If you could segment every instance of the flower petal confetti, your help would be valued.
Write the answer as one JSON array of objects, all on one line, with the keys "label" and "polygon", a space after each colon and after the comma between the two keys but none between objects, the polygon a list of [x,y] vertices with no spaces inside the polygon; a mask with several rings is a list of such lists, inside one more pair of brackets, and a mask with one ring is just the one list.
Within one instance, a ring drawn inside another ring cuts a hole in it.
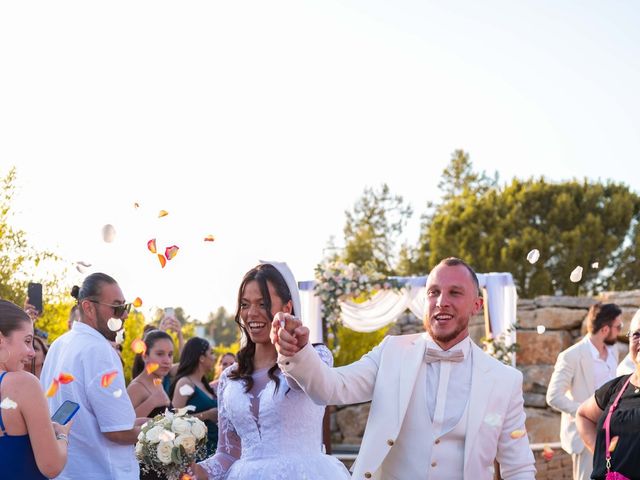
[{"label": "flower petal confetti", "polygon": [[619,441],[619,436],[613,436],[615,437],[611,438],[609,446],[609,453],[612,453],[615,449],[617,447],[618,439]]},{"label": "flower petal confetti", "polygon": [[108,328],[112,331],[116,332],[120,330],[121,330],[122,326],[123,323],[121,319],[115,318],[110,318],[107,323]]},{"label": "flower petal confetti", "polygon": [[213,242],[215,241],[215,237],[211,234],[204,237],[204,241],[207,242]]},{"label": "flower petal confetti", "polygon": [[546,332],[546,327],[543,325],[538,325],[536,328],[538,334],[541,335]]},{"label": "flower petal confetti", "polygon": [[193,480],[193,477],[190,475],[186,473],[180,477],[180,480]]},{"label": "flower petal confetti", "polygon": [[524,430],[513,430],[510,435],[512,439],[518,439],[522,437],[526,434],[526,431]]},{"label": "flower petal confetti", "polygon": [[140,308],[143,304],[143,302],[141,298],[140,297],[136,297],[132,303],[132,306],[135,308]]},{"label": "flower petal confetti", "polygon": [[599,262],[596,261],[591,264],[591,268],[596,269],[600,268],[599,267]]},{"label": "flower petal confetti", "polygon": [[531,264],[535,264],[539,259],[540,257],[540,253],[538,249],[532,249],[527,255],[527,259]]},{"label": "flower petal confetti", "polygon": [[543,448],[543,452],[542,455],[546,461],[550,461],[553,457],[554,456],[554,452],[552,448],[549,445],[545,444]]},{"label": "flower petal confetti", "polygon": [[115,340],[116,344],[121,345],[124,341],[124,329],[121,329],[123,330],[119,330],[116,334],[116,336]]},{"label": "flower petal confetti", "polygon": [[14,409],[17,407],[17,403],[9,398],[10,397],[4,397],[0,403],[0,409]]},{"label": "flower petal confetti", "polygon": [[189,397],[194,393],[194,389],[189,385],[185,384],[186,385],[181,386],[179,390],[180,395],[181,395],[185,397]]},{"label": "flower petal confetti", "polygon": [[114,240],[116,235],[116,231],[113,225],[109,224],[107,224],[103,226],[102,231],[102,235],[104,242],[108,243],[112,243]]},{"label": "flower petal confetti", "polygon": [[500,414],[494,413],[490,413],[485,416],[484,421],[487,425],[494,427],[498,427],[501,425],[502,417]]},{"label": "flower petal confetti", "polygon": [[158,378],[154,378],[153,380],[153,384],[156,386],[161,386],[162,384],[162,379]]},{"label": "flower petal confetti", "polygon": [[101,386],[104,388],[110,386],[115,379],[117,377],[118,373],[117,371],[113,371],[105,374],[101,377]]},{"label": "flower petal confetti", "polygon": [[570,281],[574,283],[575,283],[579,282],[582,278],[583,268],[580,266],[578,266],[571,272],[570,277]]},{"label": "flower petal confetti", "polygon": [[146,345],[143,340],[139,339],[132,340],[131,347],[134,353],[138,354],[142,354],[146,352]]},{"label": "flower petal confetti", "polygon": [[122,395],[122,389],[118,389],[113,392],[113,396],[116,398],[120,398]]},{"label": "flower petal confetti", "polygon": [[149,363],[145,368],[146,371],[149,375],[156,371],[159,367],[159,364],[157,363]]},{"label": "flower petal confetti", "polygon": [[57,393],[59,386],[59,381],[56,379],[54,379],[45,394],[46,397],[52,397]]},{"label": "flower petal confetti", "polygon": [[176,255],[178,253],[179,247],[175,245],[169,247],[167,247],[165,251],[165,255],[167,260],[172,260]]},{"label": "flower petal confetti", "polygon": [[158,258],[162,268],[164,268],[166,265],[166,259],[162,254],[158,254]]},{"label": "flower petal confetti", "polygon": [[73,375],[68,373],[60,373],[57,380],[61,384],[66,384],[71,383],[75,379]]},{"label": "flower petal confetti", "polygon": [[134,209],[138,209],[140,206],[141,205],[137,202],[133,202],[135,203],[133,205]]},{"label": "flower petal confetti", "polygon": [[89,263],[84,261],[76,261],[75,264],[76,269],[78,272],[83,274],[87,272],[88,268],[89,268],[93,265]]},{"label": "flower petal confetti", "polygon": [[150,240],[147,243],[147,247],[150,252],[154,254],[158,253],[157,252],[156,244],[156,240],[155,238]]},{"label": "flower petal confetti", "polygon": [[158,218],[161,218],[167,216],[169,213],[165,210],[160,210],[158,216]]}]

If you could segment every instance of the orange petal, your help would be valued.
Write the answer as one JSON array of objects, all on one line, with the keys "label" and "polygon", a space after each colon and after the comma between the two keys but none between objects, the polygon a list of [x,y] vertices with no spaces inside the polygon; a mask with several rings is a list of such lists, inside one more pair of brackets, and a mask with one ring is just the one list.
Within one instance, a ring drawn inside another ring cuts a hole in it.
[{"label": "orange petal", "polygon": [[59,383],[63,384],[67,384],[73,381],[74,380],[74,376],[72,374],[66,373],[60,373],[59,377],[58,378]]},{"label": "orange petal", "polygon": [[134,353],[139,354],[144,354],[146,351],[146,345],[143,340],[139,339],[132,340],[131,347]]},{"label": "orange petal", "polygon": [[156,252],[157,254],[156,244],[156,240],[155,238],[150,240],[147,243],[147,247],[151,253],[155,254]]},{"label": "orange petal", "polygon": [[207,235],[204,239],[205,242],[213,242],[215,239],[216,238],[212,235]]},{"label": "orange petal", "polygon": [[113,371],[103,375],[101,378],[101,386],[104,388],[108,387],[115,379],[118,373],[117,371]]},{"label": "orange petal", "polygon": [[134,308],[138,308],[142,306],[143,304],[143,302],[141,298],[140,297],[136,297],[132,304]]},{"label": "orange petal", "polygon": [[59,387],[59,381],[56,379],[54,379],[51,384],[45,395],[47,396],[45,397],[51,397],[55,395]]},{"label": "orange petal", "polygon": [[518,439],[522,437],[526,434],[526,431],[524,430],[513,430],[510,435],[512,439]]},{"label": "orange petal", "polygon": [[165,255],[167,260],[172,260],[176,255],[178,253],[179,247],[175,245],[169,247],[167,247],[165,251]]},{"label": "orange petal", "polygon": [[554,454],[554,452],[552,448],[548,445],[545,444],[543,448],[543,452],[542,454],[545,459],[545,460],[549,461],[553,458]]},{"label": "orange petal", "polygon": [[154,378],[153,381],[154,385],[157,386],[161,386],[162,384],[162,379],[158,378]]},{"label": "orange petal", "polygon": [[193,480],[193,477],[191,475],[184,473],[180,478],[180,480]]},{"label": "orange petal", "polygon": [[167,216],[169,213],[165,210],[160,210],[159,215],[158,213],[158,218],[161,218]]},{"label": "orange petal", "polygon": [[157,256],[162,268],[164,268],[166,265],[166,259],[162,254],[158,254]]},{"label": "orange petal", "polygon": [[151,374],[159,368],[159,364],[155,363],[149,363],[145,368],[146,372],[150,375]]},{"label": "orange petal", "polygon": [[619,438],[619,436],[613,436],[615,437],[611,438],[609,446],[609,453],[613,452],[617,445]]}]

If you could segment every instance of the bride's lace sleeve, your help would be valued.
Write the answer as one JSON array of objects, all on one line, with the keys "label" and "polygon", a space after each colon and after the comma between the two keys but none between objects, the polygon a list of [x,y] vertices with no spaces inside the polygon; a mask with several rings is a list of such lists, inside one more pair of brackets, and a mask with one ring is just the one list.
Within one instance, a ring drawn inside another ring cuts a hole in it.
[{"label": "bride's lace sleeve", "polygon": [[209,480],[222,480],[233,463],[240,458],[241,452],[241,446],[240,439],[229,419],[224,404],[224,391],[229,381],[226,370],[221,376],[218,385],[217,395],[218,401],[218,441],[216,453],[199,464],[207,473]]},{"label": "bride's lace sleeve", "polygon": [[[314,349],[322,361],[329,367],[333,367],[333,356],[331,351],[323,344],[314,345]],[[302,389],[295,380],[291,377],[285,375],[284,377],[289,387],[293,390],[299,391]]]}]

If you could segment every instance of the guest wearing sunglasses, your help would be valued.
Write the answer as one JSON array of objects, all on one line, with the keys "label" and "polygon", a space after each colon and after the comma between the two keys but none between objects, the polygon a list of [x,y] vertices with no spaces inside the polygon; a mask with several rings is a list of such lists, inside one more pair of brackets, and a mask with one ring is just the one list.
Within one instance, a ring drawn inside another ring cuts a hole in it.
[{"label": "guest wearing sunglasses", "polygon": [[[44,363],[41,376],[41,386],[51,394],[48,399],[50,411],[54,412],[67,399],[81,404],[69,440],[69,452],[67,465],[57,479],[68,480],[81,478],[127,480],[139,480],[139,467],[135,457],[134,447],[142,424],[147,418],[137,419],[131,400],[127,394],[121,361],[111,344],[115,339],[117,333],[109,328],[109,320],[113,318],[126,319],[131,306],[125,299],[120,287],[112,277],[102,273],[95,273],[88,276],[80,287],[75,286],[70,294],[77,300],[80,319],[74,322],[71,329],[53,342]],[[73,375],[73,382],[60,382],[69,375]]]},{"label": "guest wearing sunglasses", "polygon": [[625,476],[619,478],[640,479],[640,313],[636,313],[630,324],[629,338],[630,344],[630,355],[635,367],[633,373],[620,376],[606,383],[578,408],[576,419],[577,428],[586,447],[594,453],[593,470],[591,478],[596,480],[609,478],[608,472],[616,472]]}]

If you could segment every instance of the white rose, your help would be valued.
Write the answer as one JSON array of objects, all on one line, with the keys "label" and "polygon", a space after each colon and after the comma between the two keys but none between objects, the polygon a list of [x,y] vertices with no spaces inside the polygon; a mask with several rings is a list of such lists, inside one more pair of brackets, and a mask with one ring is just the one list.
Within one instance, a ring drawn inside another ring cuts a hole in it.
[{"label": "white rose", "polygon": [[177,434],[181,434],[190,433],[190,426],[189,422],[182,418],[178,417],[173,419],[171,430]]},{"label": "white rose", "polygon": [[166,465],[170,464],[172,460],[171,457],[172,450],[174,446],[173,442],[160,442],[157,447],[156,455],[159,461]]},{"label": "white rose", "polygon": [[143,446],[142,442],[137,442],[135,448],[136,455],[140,456],[142,454]]},{"label": "white rose", "polygon": [[191,427],[191,432],[195,437],[198,440],[200,440],[205,437],[205,436],[207,432],[207,428],[204,423],[200,422],[195,422]]},{"label": "white rose", "polygon": [[151,443],[158,443],[160,440],[159,435],[165,430],[160,426],[154,426],[146,432],[146,439]]},{"label": "white rose", "polygon": [[187,434],[183,434],[176,437],[174,444],[179,447],[181,444],[187,454],[193,454],[195,451],[196,443],[196,439],[193,435]]},{"label": "white rose", "polygon": [[140,431],[139,436],[138,434],[137,440],[140,441],[144,440],[145,436],[144,432]]}]

